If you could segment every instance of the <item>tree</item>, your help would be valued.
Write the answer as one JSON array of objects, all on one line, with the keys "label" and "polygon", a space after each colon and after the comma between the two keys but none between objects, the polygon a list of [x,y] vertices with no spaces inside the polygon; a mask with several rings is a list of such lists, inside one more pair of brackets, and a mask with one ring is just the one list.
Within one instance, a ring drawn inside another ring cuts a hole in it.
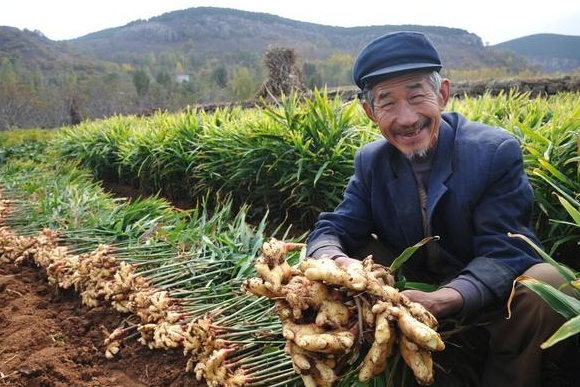
[{"label": "tree", "polygon": [[160,71],[157,73],[156,80],[157,83],[166,87],[171,83],[171,77],[167,72],[163,71]]},{"label": "tree", "polygon": [[137,92],[138,95],[141,96],[145,95],[148,91],[150,82],[149,77],[146,72],[142,69],[139,69],[134,72],[133,77],[133,83]]},{"label": "tree", "polygon": [[149,52],[146,56],[146,63],[149,68],[154,68],[156,64],[156,58],[154,53],[153,52]]},{"label": "tree", "polygon": [[353,57],[350,55],[345,53],[335,52],[324,63],[322,67],[322,73],[324,82],[334,86],[348,85],[352,83],[352,78],[351,71],[353,63]]},{"label": "tree", "polygon": [[12,63],[5,58],[0,64],[0,129],[7,129],[18,126],[19,127],[26,126],[31,120],[34,110],[36,99],[33,88],[24,82],[16,71]]},{"label": "tree", "polygon": [[224,65],[220,65],[213,70],[211,74],[211,78],[213,82],[217,84],[220,88],[225,88],[227,85],[227,71]]},{"label": "tree", "polygon": [[249,98],[253,95],[255,91],[255,87],[253,77],[252,77],[248,68],[246,66],[237,68],[234,72],[233,78],[230,84],[232,94],[235,99],[240,100],[244,100]]},{"label": "tree", "polygon": [[323,84],[321,76],[317,69],[316,64],[309,62],[304,62],[302,70],[304,76],[306,85],[309,89],[313,89],[316,87],[321,88]]}]

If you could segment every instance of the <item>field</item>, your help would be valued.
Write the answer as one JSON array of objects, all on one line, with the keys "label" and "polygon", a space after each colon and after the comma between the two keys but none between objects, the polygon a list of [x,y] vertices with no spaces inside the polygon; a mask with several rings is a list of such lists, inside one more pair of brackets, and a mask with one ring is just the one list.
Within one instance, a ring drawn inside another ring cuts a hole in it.
[{"label": "field", "polygon": [[[242,281],[255,275],[253,265],[261,247],[271,236],[300,242],[319,212],[334,209],[352,172],[352,163],[357,147],[379,137],[356,102],[346,103],[319,93],[310,101],[291,96],[276,105],[249,109],[226,109],[211,113],[188,111],[178,114],[157,114],[151,117],[116,117],[51,132],[50,141],[36,132],[3,133],[0,152],[2,197],[0,216],[6,228],[1,236],[3,289],[2,320],[8,327],[3,335],[0,375],[5,385],[81,386],[194,385],[195,374],[208,385],[286,386],[301,384],[283,350],[282,329],[269,300],[239,293]],[[548,254],[578,270],[578,235],[580,180],[580,94],[574,93],[530,99],[528,94],[510,94],[453,100],[448,109],[464,113],[468,118],[504,128],[520,140],[527,174],[535,191],[534,228]],[[388,364],[387,372],[359,385],[405,385],[413,380],[398,357]],[[470,372],[436,373],[436,386],[464,385]],[[127,200],[106,193],[98,181],[144,195]],[[47,330],[27,331],[23,321],[37,321]],[[18,344],[22,335],[32,335],[34,344],[25,348]],[[336,385],[351,385],[356,373],[348,373]],[[551,374],[559,385],[568,385],[565,376]],[[299,261],[299,251],[289,254],[290,263]],[[112,360],[97,355],[104,351]],[[344,369],[355,369],[357,361]],[[220,377],[222,369],[229,385]]]}]

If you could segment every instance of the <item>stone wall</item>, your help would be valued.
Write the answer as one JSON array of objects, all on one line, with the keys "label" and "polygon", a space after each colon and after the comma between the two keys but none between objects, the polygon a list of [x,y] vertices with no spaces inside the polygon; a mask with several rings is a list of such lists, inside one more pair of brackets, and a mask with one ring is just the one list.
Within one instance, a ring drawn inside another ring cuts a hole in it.
[{"label": "stone wall", "polygon": [[580,77],[565,76],[560,78],[548,78],[526,79],[504,80],[481,82],[459,82],[455,84],[452,83],[452,95],[458,97],[465,95],[470,96],[477,96],[482,95],[488,91],[493,95],[497,95],[501,92],[507,92],[511,89],[516,89],[521,92],[529,92],[532,97],[540,95],[553,95],[561,92],[580,91]]},{"label": "stone wall", "polygon": [[[475,82],[462,82],[452,83],[451,95],[455,97],[460,98],[466,95],[471,97],[483,95],[488,91],[493,95],[497,95],[501,92],[508,92],[512,89],[516,89],[522,92],[530,92],[530,97],[553,95],[562,92],[580,92],[580,76],[566,76],[557,78],[543,78],[506,80]],[[254,99],[252,100],[223,103],[201,105],[197,105],[196,108],[207,111],[213,111],[220,108],[240,106],[244,108],[249,108],[260,102]],[[332,97],[340,93],[343,100],[348,101],[355,99],[359,90],[355,87],[342,87],[329,90],[328,94]]]}]

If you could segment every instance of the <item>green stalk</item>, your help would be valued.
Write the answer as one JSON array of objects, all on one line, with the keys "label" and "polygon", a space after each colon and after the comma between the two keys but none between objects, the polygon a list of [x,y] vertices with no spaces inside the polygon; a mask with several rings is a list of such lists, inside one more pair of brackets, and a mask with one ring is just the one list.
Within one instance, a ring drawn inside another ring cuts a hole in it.
[{"label": "green stalk", "polygon": [[[258,303],[263,301],[262,299],[258,298],[257,299],[253,301],[249,304],[236,312],[217,321],[216,322],[217,324],[224,325],[226,321],[230,320],[234,317],[240,314],[250,308],[251,308]],[[242,297],[242,298],[249,299],[253,298],[253,296],[247,296],[247,295]]]},{"label": "green stalk", "polygon": [[159,283],[155,283],[155,285],[159,288],[163,290],[183,284],[188,282],[200,280],[198,279],[203,278],[210,276],[214,276],[218,273],[228,272],[232,270],[228,268],[229,269],[223,269],[214,271],[204,274],[193,277],[189,277],[183,280],[177,282],[171,283],[166,283],[166,281]]},{"label": "green stalk", "polygon": [[[267,379],[262,378],[258,378],[255,382],[252,378],[248,378],[249,381],[254,382],[248,385],[260,385],[264,383],[268,383],[268,385],[274,381],[275,381],[292,376],[296,375],[296,374],[293,370],[291,371],[283,371],[278,373],[271,377],[265,378]],[[280,385],[283,385],[288,382],[284,382],[284,383]]]},{"label": "green stalk", "polygon": [[[289,361],[277,363],[276,365],[271,365],[267,363],[263,363],[262,365],[253,367],[249,369],[244,368],[249,375],[251,375],[251,379],[257,379],[261,376],[266,374],[267,375],[272,373],[272,371],[289,366],[291,370],[292,366],[292,361],[288,360]],[[254,372],[255,368],[258,367],[262,370],[258,372]],[[279,373],[284,372],[289,372],[286,370],[282,370],[284,371],[279,371]],[[265,369],[264,366],[268,366]],[[273,374],[276,375],[276,373]],[[267,378],[270,379],[270,377]]]},{"label": "green stalk", "polygon": [[[290,375],[294,375],[294,378],[292,378],[286,381],[282,381],[274,384],[268,384],[269,387],[279,387],[283,386],[292,385],[292,383],[301,381],[301,377],[296,375],[294,372]],[[265,385],[263,384],[267,382],[269,383],[271,381],[262,381],[260,382],[255,383],[251,383],[244,385],[247,387],[255,387]]]}]

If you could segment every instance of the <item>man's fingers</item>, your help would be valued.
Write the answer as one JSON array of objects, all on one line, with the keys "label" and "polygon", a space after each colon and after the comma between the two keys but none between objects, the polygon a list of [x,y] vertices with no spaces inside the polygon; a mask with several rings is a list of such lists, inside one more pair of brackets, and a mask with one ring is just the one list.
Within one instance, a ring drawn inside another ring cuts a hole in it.
[{"label": "man's fingers", "polygon": [[401,293],[411,301],[421,303],[425,302],[428,297],[428,294],[424,292],[417,290],[409,289],[411,290],[405,290],[401,292]]},{"label": "man's fingers", "polygon": [[347,267],[354,264],[361,264],[361,261],[360,261],[356,259],[345,256],[343,257],[338,257],[334,259],[335,262],[338,266]]}]

